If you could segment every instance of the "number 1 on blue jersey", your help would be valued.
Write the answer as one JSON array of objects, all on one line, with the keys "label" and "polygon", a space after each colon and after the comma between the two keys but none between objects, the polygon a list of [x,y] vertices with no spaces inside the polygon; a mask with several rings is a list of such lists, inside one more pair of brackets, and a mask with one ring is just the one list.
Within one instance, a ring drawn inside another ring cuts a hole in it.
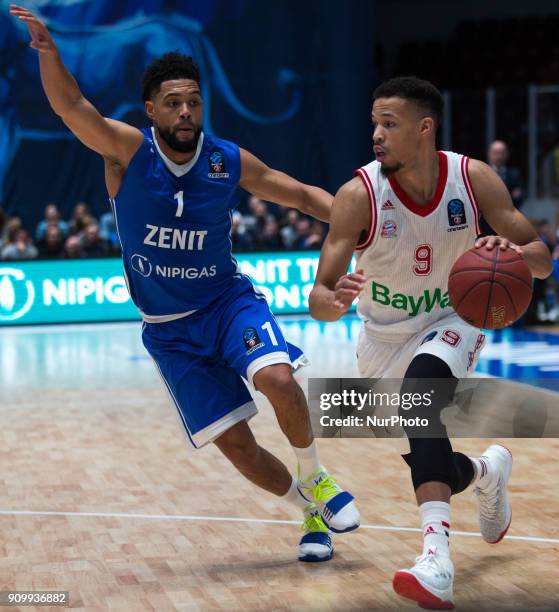
[{"label": "number 1 on blue jersey", "polygon": [[174,199],[178,200],[177,206],[177,210],[175,215],[176,217],[180,217],[182,216],[184,204],[183,199],[183,192],[182,190],[174,194]]},{"label": "number 1 on blue jersey", "polygon": [[260,327],[264,330],[267,331],[273,346],[278,346],[278,342],[276,338],[275,334],[270,322],[269,321],[265,323]]}]

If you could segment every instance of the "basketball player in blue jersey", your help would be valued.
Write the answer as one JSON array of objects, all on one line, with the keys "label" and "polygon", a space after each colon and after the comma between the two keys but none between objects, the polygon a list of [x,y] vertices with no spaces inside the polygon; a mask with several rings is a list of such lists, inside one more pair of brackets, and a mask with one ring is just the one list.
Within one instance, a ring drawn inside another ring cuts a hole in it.
[{"label": "basketball player in blue jersey", "polygon": [[[359,527],[359,515],[352,496],[341,488],[320,464],[312,434],[305,396],[293,377],[292,369],[304,359],[300,350],[287,344],[264,298],[238,269],[231,253],[231,217],[238,185],[261,198],[296,208],[321,220],[328,220],[333,196],[318,188],[308,186],[266,166],[254,156],[230,142],[205,134],[202,129],[203,107],[198,69],[190,57],[171,52],[154,61],[145,72],[142,88],[145,110],[154,127],[142,130],[101,116],[88,100],[62,62],[56,46],[44,24],[26,9],[12,5],[9,12],[28,26],[32,48],[38,50],[42,84],[52,108],[81,142],[104,157],[106,182],[118,228],[128,289],[144,320],[142,338],[179,413],[190,441],[196,449],[212,441],[244,476],[258,486],[285,499],[304,511],[304,534],[299,546],[299,560],[320,562],[331,558],[333,551],[329,530],[342,533]],[[247,423],[257,410],[243,378],[270,400],[281,428],[293,448],[298,464],[297,480],[278,459],[258,445]]]}]

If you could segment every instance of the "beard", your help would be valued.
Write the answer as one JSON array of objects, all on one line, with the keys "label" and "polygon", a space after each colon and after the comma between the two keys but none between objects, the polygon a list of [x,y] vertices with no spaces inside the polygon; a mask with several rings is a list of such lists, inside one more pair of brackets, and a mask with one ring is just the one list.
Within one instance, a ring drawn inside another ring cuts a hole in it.
[{"label": "beard", "polygon": [[176,134],[169,129],[164,129],[157,127],[159,134],[168,146],[176,152],[185,153],[189,153],[196,150],[202,130],[201,126],[196,127],[192,138],[188,141],[184,141],[177,139]]},{"label": "beard", "polygon": [[388,177],[388,176],[393,174],[399,170],[403,167],[403,163],[397,162],[393,164],[389,166],[390,165],[381,164],[381,166],[380,170],[383,175],[383,176]]}]

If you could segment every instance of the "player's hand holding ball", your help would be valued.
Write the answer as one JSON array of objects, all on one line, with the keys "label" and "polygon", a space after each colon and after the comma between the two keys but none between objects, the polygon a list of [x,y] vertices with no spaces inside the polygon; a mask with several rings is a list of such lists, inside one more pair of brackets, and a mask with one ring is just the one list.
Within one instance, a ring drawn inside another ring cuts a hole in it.
[{"label": "player's hand holding ball", "polygon": [[475,327],[487,329],[500,329],[510,325],[520,318],[529,306],[532,296],[532,276],[529,268],[524,260],[521,247],[500,236],[490,236],[477,239],[474,247],[458,258],[451,269],[448,281],[448,292],[453,308],[460,317]]},{"label": "player's hand holding ball", "polygon": [[359,295],[363,289],[366,281],[363,269],[359,269],[354,272],[340,277],[334,288],[335,294],[334,306],[341,312],[346,312],[354,301]]},{"label": "player's hand holding ball", "polygon": [[486,236],[477,239],[475,245],[475,249],[479,249],[485,246],[486,249],[490,251],[495,247],[499,248],[504,251],[509,248],[513,250],[521,256],[523,255],[522,248],[505,238],[500,236]]}]

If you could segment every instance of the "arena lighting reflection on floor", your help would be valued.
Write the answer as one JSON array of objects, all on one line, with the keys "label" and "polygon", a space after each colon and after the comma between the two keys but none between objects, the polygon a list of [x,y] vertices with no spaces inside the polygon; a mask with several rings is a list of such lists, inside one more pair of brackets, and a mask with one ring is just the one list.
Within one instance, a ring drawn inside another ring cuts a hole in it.
[{"label": "arena lighting reflection on floor", "polygon": [[[110,385],[124,383],[132,379],[136,385],[152,385],[153,365],[141,342],[141,322],[111,323],[11,327],[0,330],[0,383],[3,389],[37,386],[58,387],[65,385],[83,387],[102,383]],[[554,390],[559,392],[559,330],[552,327],[548,330],[532,330],[509,328],[501,331],[487,332],[487,340],[477,367],[478,374],[505,378]],[[309,357],[310,366],[304,369],[303,377],[358,377],[355,349],[361,324],[357,316],[348,315],[334,323],[317,322],[306,316],[288,316],[278,317],[287,340],[301,347]]]}]

